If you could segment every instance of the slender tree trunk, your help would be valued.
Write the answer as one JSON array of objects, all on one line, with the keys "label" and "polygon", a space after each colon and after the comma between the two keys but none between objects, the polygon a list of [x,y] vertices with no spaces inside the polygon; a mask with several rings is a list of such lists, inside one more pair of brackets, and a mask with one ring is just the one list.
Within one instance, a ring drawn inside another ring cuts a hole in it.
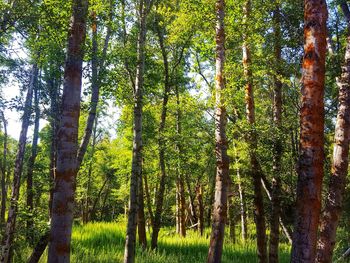
[{"label": "slender tree trunk", "polygon": [[199,213],[198,224],[198,228],[200,232],[200,235],[203,236],[204,230],[204,210],[203,197],[203,193],[202,186],[200,182],[199,181],[196,187],[196,191],[198,203]]},{"label": "slender tree trunk", "polygon": [[44,235],[42,235],[40,239],[36,245],[30,257],[27,262],[28,263],[38,263],[41,257],[44,252],[49,241],[50,234],[48,230]]},{"label": "slender tree trunk", "polygon": [[[264,214],[264,209],[262,189],[261,178],[261,171],[256,151],[257,149],[257,135],[255,129],[255,108],[254,97],[253,78],[251,66],[251,55],[246,33],[242,36],[244,41],[243,48],[243,60],[244,74],[246,81],[245,91],[246,107],[247,119],[250,126],[250,131],[248,135],[248,139],[250,160],[250,166],[254,188],[254,204],[255,208],[254,210],[257,235],[257,246],[259,262],[263,263],[267,262],[266,234],[266,230]],[[244,6],[244,20],[248,29],[247,24],[250,19],[251,7],[251,1],[247,0]]]},{"label": "slender tree trunk", "polygon": [[150,195],[148,183],[147,174],[144,174],[144,187],[146,199],[148,214],[149,212],[149,217],[151,225],[152,229],[154,225],[154,218],[153,213],[151,200]]},{"label": "slender tree trunk", "polygon": [[177,139],[176,146],[178,154],[177,159],[177,179],[178,183],[179,207],[179,232],[181,236],[182,237],[186,237],[186,208],[185,193],[184,180],[181,167],[182,155],[182,146],[180,140],[182,131],[181,120],[182,114],[180,106],[180,99],[179,88],[177,85],[175,90],[176,94],[176,100],[177,106],[176,121]]},{"label": "slender tree trunk", "polygon": [[[185,176],[186,180],[186,183],[189,195],[189,203],[190,217],[193,225],[197,224],[198,222],[198,218],[196,210],[195,201],[195,194],[192,193],[192,189],[190,181],[188,176]],[[213,198],[212,202],[214,200]]]},{"label": "slender tree trunk", "polygon": [[336,243],[336,232],[342,211],[344,194],[346,183],[346,178],[348,173],[350,132],[350,14],[348,4],[344,0],[341,5],[348,22],[348,29],[347,44],[345,54],[345,61],[342,69],[342,73],[339,83],[338,81],[339,93],[338,101],[339,100],[337,121],[335,128],[335,142],[333,152],[332,172],[329,184],[328,194],[325,203],[325,208],[320,221],[320,234],[317,246],[317,255],[316,262],[321,263],[328,263],[332,262],[332,258],[334,247]]},{"label": "slender tree trunk", "polygon": [[240,172],[239,165],[237,150],[237,149],[234,143],[234,151],[236,167],[236,171],[238,188],[240,204],[240,208],[241,226],[241,237],[243,242],[245,242],[247,239],[248,232],[247,231],[247,215],[246,208],[245,193],[243,189],[242,180]]},{"label": "slender tree trunk", "polygon": [[281,135],[282,121],[282,83],[280,79],[282,74],[281,69],[282,60],[281,59],[281,36],[280,13],[280,7],[278,1],[275,1],[275,9],[273,13],[274,47],[276,72],[273,77],[274,84],[273,99],[273,122],[276,130],[275,135],[273,149],[273,174],[272,189],[270,229],[269,250],[269,263],[278,263],[279,261],[278,255],[279,245],[279,235],[280,199],[280,187],[281,161],[283,152]]},{"label": "slender tree trunk", "polygon": [[[33,138],[31,150],[31,155],[28,161],[27,170],[27,198],[26,202],[27,208],[28,208],[30,213],[33,213],[33,195],[34,197],[33,188],[33,174],[34,166],[37,154],[37,149],[39,134],[40,109],[39,106],[39,85],[35,85],[34,90],[35,117],[33,136]],[[33,215],[30,215],[30,217],[27,222],[27,232],[28,238],[32,243],[33,239],[32,240],[33,232]]]},{"label": "slender tree trunk", "polygon": [[222,254],[225,229],[225,226],[227,218],[227,204],[229,185],[229,158],[227,154],[228,143],[226,135],[226,129],[227,119],[225,103],[225,99],[223,93],[225,86],[224,66],[225,62],[225,32],[224,28],[225,6],[225,0],[217,0],[216,3],[216,101],[215,124],[216,158],[216,176],[215,199],[213,209],[213,221],[207,263],[220,263]]},{"label": "slender tree trunk", "polygon": [[[97,107],[99,103],[100,95],[100,90],[102,74],[106,58],[108,46],[112,31],[111,30],[111,26],[107,27],[107,31],[104,42],[101,59],[98,58],[98,41],[97,28],[98,26],[97,21],[96,14],[94,11],[92,14],[92,57],[91,61],[92,69],[92,85],[91,90],[92,90],[89,113],[84,133],[77,155],[77,166],[79,170],[88,146],[93,130],[93,128],[97,114]],[[113,1],[110,1],[110,9],[113,10],[114,7],[112,5]],[[111,10],[111,15],[112,17],[113,12]],[[111,23],[112,18],[110,17],[110,21]]]},{"label": "slender tree trunk", "polygon": [[229,236],[232,243],[234,243],[236,242],[235,229],[235,215],[233,199],[233,194],[228,197],[228,210],[229,232]]},{"label": "slender tree trunk", "polygon": [[17,153],[16,156],[12,188],[11,199],[5,231],[2,241],[1,252],[1,258],[0,262],[7,263],[11,262],[12,247],[14,238],[14,234],[15,230],[17,213],[18,209],[18,203],[20,191],[20,184],[23,166],[25,152],[25,148],[27,139],[27,133],[30,122],[31,109],[32,105],[32,100],[34,87],[36,83],[38,75],[38,68],[37,64],[34,64],[31,73],[30,81],[25,102],[25,106],[22,121],[21,133],[20,134]]},{"label": "slender tree trunk", "polygon": [[75,0],[73,3],[72,23],[69,33],[66,62],[65,66],[62,105],[61,119],[57,136],[58,140],[57,151],[57,162],[54,193],[53,191],[52,214],[50,236],[48,255],[48,262],[52,263],[59,262],[61,263],[70,261],[70,251],[72,227],[74,211],[74,198],[76,182],[77,168],[78,132],[80,109],[81,90],[82,80],[82,66],[84,54],[84,49],[86,33],[86,23],[88,4],[87,0]]},{"label": "slender tree trunk", "polygon": [[146,249],[147,247],[146,225],[145,219],[144,206],[144,197],[143,184],[142,177],[141,180],[139,182],[139,193],[138,198],[139,198],[138,202],[139,204],[137,217],[138,216],[137,220],[138,232],[139,244],[141,245],[142,249]]},{"label": "slender tree trunk", "polygon": [[328,14],[325,0],[304,0],[305,9],[304,18],[305,22],[304,29],[304,41],[303,80],[300,116],[300,154],[298,164],[297,200],[296,207],[296,219],[293,238],[292,253],[292,257],[291,262],[296,263],[310,262],[315,262],[318,225],[320,216],[322,183],[324,171],[323,169],[324,161],[324,95],[325,73],[325,58],[327,46],[326,39],[327,35],[326,24]]},{"label": "slender tree trunk", "polygon": [[133,263],[135,260],[136,232],[137,222],[137,215],[143,212],[138,212],[139,206],[139,190],[142,186],[142,112],[143,104],[142,100],[144,76],[145,54],[146,30],[147,2],[143,0],[139,1],[139,31],[137,47],[137,61],[136,76],[134,88],[134,104],[133,137],[133,147],[132,168],[130,182],[130,192],[129,209],[126,239],[124,257],[124,263]]},{"label": "slender tree trunk", "polygon": [[1,206],[0,219],[0,223],[2,226],[5,222],[6,205],[7,197],[6,181],[7,167],[7,142],[8,138],[7,129],[7,122],[4,115],[3,111],[0,111],[0,117],[2,121],[4,129],[4,135],[3,150],[3,154],[1,168],[1,174],[2,172],[1,179]]},{"label": "slender tree trunk", "polygon": [[91,216],[91,220],[94,221],[96,220],[96,208],[99,200],[100,200],[103,190],[105,187],[108,181],[108,179],[105,179],[104,183],[103,184],[98,193],[98,194],[93,203],[93,205],[90,212]]},{"label": "slender tree trunk", "polygon": [[169,97],[170,87],[170,82],[169,69],[168,58],[166,49],[164,45],[164,33],[160,27],[160,25],[157,25],[157,33],[162,54],[163,59],[164,71],[164,89],[163,100],[159,133],[158,145],[159,149],[159,163],[161,172],[158,192],[156,202],[156,209],[154,218],[154,222],[152,235],[151,246],[152,249],[156,249],[158,245],[158,235],[160,230],[164,196],[166,180],[165,154],[166,144],[164,136],[167,112],[167,106]]}]

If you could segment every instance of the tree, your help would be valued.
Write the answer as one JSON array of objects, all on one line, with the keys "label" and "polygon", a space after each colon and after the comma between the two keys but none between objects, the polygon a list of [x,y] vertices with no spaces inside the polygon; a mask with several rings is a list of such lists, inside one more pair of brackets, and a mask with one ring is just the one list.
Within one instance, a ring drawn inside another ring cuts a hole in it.
[{"label": "tree", "polygon": [[53,195],[52,208],[52,216],[48,257],[49,262],[70,262],[70,246],[73,218],[75,184],[77,169],[78,130],[80,110],[81,84],[82,82],[82,65],[84,53],[84,46],[86,34],[86,22],[88,3],[86,0],[74,0],[72,3],[72,22],[69,34],[66,61],[64,73],[64,77],[63,94],[61,108],[61,120],[59,126],[57,152],[57,162],[55,184]]},{"label": "tree", "polygon": [[225,75],[224,71],[225,55],[225,32],[224,28],[225,8],[225,4],[224,0],[217,0],[215,8],[216,8],[216,79],[216,100],[215,123],[216,158],[217,162],[216,173],[216,177],[215,198],[213,210],[213,220],[209,251],[207,261],[208,263],[221,262],[226,220],[227,220],[227,208],[229,168],[229,158],[227,154],[228,143],[226,135],[226,126],[227,120],[224,94],[225,84]]},{"label": "tree", "polygon": [[142,102],[144,80],[145,60],[146,24],[147,13],[150,7],[150,1],[140,0],[138,8],[139,16],[139,28],[137,47],[137,59],[136,76],[134,88],[133,135],[133,148],[132,167],[130,183],[130,194],[129,209],[127,230],[125,247],[124,258],[124,263],[131,263],[135,261],[136,231],[138,210],[139,206],[139,195],[142,193],[139,191],[142,186],[142,122],[143,100]]},{"label": "tree", "polygon": [[14,173],[11,197],[11,203],[8,212],[7,222],[6,224],[5,233],[2,240],[1,255],[1,261],[6,263],[11,262],[12,250],[15,229],[16,225],[16,221],[18,209],[18,205],[20,190],[20,184],[23,167],[24,159],[25,149],[27,138],[27,133],[30,122],[31,109],[34,86],[36,85],[38,74],[38,65],[34,62],[30,76],[30,80],[28,88],[25,102],[25,106],[23,114],[21,131],[19,140],[18,144],[18,148],[16,156]]},{"label": "tree", "polygon": [[323,174],[324,154],[324,93],[325,71],[326,39],[327,34],[326,23],[328,14],[327,11],[326,1],[305,0],[304,5],[305,9],[304,16],[304,51],[303,66],[302,93],[300,115],[300,154],[298,164],[297,200],[296,209],[296,220],[293,239],[292,252],[292,262],[315,262],[317,234],[321,205],[321,194]]},{"label": "tree", "polygon": [[350,133],[350,49],[350,13],[348,5],[346,1],[341,1],[341,7],[347,22],[347,40],[344,63],[342,69],[342,73],[340,79],[337,83],[339,89],[338,104],[338,114],[335,129],[332,166],[331,176],[328,188],[328,194],[325,203],[325,207],[320,220],[320,236],[317,245],[317,253],[316,262],[323,263],[332,262],[332,258],[334,247],[336,243],[336,232],[342,210],[347,174],[348,174]]},{"label": "tree", "polygon": [[[249,133],[247,139],[249,146],[250,170],[252,177],[254,189],[254,211],[257,236],[257,246],[259,261],[261,263],[267,262],[266,235],[266,228],[264,214],[264,209],[262,189],[261,176],[262,173],[257,154],[257,134],[255,128],[256,123],[255,116],[255,109],[253,75],[251,64],[251,52],[247,34],[244,31],[243,40],[243,59],[244,77],[246,82],[245,87],[246,116],[249,124]],[[250,19],[251,9],[251,0],[247,0],[244,5],[243,11],[244,15],[245,30],[248,30],[247,24]]]}]

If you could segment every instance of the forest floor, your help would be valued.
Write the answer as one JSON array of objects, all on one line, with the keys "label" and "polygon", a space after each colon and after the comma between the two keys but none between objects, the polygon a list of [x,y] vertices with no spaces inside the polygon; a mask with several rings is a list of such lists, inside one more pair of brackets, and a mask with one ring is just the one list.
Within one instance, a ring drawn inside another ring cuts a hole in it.
[{"label": "forest floor", "polygon": [[[125,224],[121,223],[90,223],[83,226],[75,226],[73,231],[72,240],[72,251],[71,262],[92,263],[103,263],[122,262],[124,249],[125,233]],[[188,231],[186,239],[179,237],[172,228],[166,228],[161,230],[159,238],[159,248],[158,252],[148,251],[142,251],[139,247],[137,250],[136,263],[201,263],[205,262],[208,251],[210,229],[206,229],[206,233],[202,238],[196,231]],[[233,262],[242,263],[251,263],[258,262],[257,258],[255,242],[252,238],[244,244],[240,242],[234,244],[226,238],[223,255],[223,263]],[[280,246],[280,258],[279,263],[290,262],[290,246],[282,243]],[[24,253],[21,253],[21,255],[17,254],[17,262],[25,262]],[[46,263],[46,254],[39,262]]]}]

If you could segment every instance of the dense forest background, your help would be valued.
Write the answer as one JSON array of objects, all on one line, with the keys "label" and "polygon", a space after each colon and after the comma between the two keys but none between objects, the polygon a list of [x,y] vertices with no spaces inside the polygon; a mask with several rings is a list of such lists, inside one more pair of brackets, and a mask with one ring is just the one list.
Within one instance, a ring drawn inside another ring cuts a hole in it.
[{"label": "dense forest background", "polygon": [[[73,0],[1,0],[0,5],[0,164],[1,186],[1,262],[38,262],[39,258],[53,262],[69,262],[70,251],[75,262],[135,262],[153,262],[220,262],[223,245],[223,262],[289,262],[294,228],[292,262],[330,262],[343,256],[350,246],[349,226],[350,197],[346,182],[349,140],[350,75],[350,14],[347,1],[277,0],[220,0]],[[21,116],[19,138],[8,133],[8,119],[14,112]],[[307,235],[301,226],[307,219],[314,226]],[[308,49],[308,41],[316,41],[311,54]],[[73,227],[73,244],[71,248],[72,223]],[[20,95],[13,98],[18,89]]]}]

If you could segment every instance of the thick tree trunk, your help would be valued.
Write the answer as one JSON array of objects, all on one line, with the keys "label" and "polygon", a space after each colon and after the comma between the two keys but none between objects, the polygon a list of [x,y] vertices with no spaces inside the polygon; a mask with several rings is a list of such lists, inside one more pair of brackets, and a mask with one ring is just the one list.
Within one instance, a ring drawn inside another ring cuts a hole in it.
[{"label": "thick tree trunk", "polygon": [[[26,202],[27,208],[28,208],[30,213],[33,213],[33,199],[34,195],[33,190],[33,174],[34,166],[37,154],[37,149],[39,134],[40,109],[39,106],[39,88],[37,84],[34,88],[34,93],[35,115],[35,120],[34,125],[33,138],[31,150],[31,155],[28,161],[27,168],[27,192],[26,190],[27,196]],[[32,240],[33,232],[33,215],[30,215],[30,217],[27,222],[27,236],[30,241],[34,241]]]},{"label": "thick tree trunk", "polygon": [[166,144],[164,136],[167,112],[167,106],[169,97],[170,87],[170,83],[169,66],[167,52],[164,43],[164,33],[160,27],[160,25],[156,25],[157,29],[157,33],[162,54],[164,69],[164,89],[163,100],[159,133],[158,145],[159,149],[159,162],[161,173],[160,178],[159,187],[156,200],[156,210],[155,212],[153,229],[151,243],[151,248],[156,249],[158,245],[158,235],[160,230],[164,196],[166,180],[165,154]]},{"label": "thick tree trunk", "polygon": [[282,83],[280,79],[282,74],[281,67],[282,62],[281,59],[281,36],[280,13],[280,7],[277,1],[275,3],[275,9],[273,13],[274,47],[275,63],[276,71],[273,77],[274,84],[273,99],[273,122],[276,130],[275,135],[273,149],[273,174],[272,191],[270,228],[269,251],[269,263],[278,263],[279,236],[280,198],[280,187],[281,161],[283,152],[282,145],[281,131],[282,121]]},{"label": "thick tree trunk", "polygon": [[[262,189],[261,178],[261,171],[256,151],[257,149],[257,135],[255,129],[255,107],[254,98],[253,77],[251,67],[251,57],[249,45],[247,41],[247,36],[245,33],[243,37],[244,42],[243,47],[243,60],[244,74],[246,81],[245,92],[247,120],[250,126],[250,131],[248,135],[248,139],[250,160],[250,166],[254,188],[254,204],[255,208],[254,210],[257,235],[257,246],[259,262],[263,263],[267,262],[266,234],[266,230],[264,214],[264,209]],[[250,20],[251,6],[251,1],[247,0],[244,6],[244,19],[246,24]]]},{"label": "thick tree trunk", "polygon": [[224,68],[225,60],[225,32],[224,28],[225,6],[225,0],[217,0],[216,3],[216,101],[215,124],[216,158],[216,176],[215,199],[213,209],[213,221],[207,263],[217,263],[221,262],[226,221],[227,219],[227,203],[229,184],[229,158],[227,154],[228,143],[226,135],[226,130],[227,118],[225,104],[225,99],[223,93],[225,86]]},{"label": "thick tree trunk", "polygon": [[16,221],[18,207],[18,203],[20,191],[20,184],[23,166],[28,127],[29,128],[32,103],[33,91],[36,84],[37,79],[38,75],[38,66],[34,63],[31,73],[30,81],[25,102],[25,106],[22,121],[21,133],[20,134],[17,153],[16,156],[12,188],[11,199],[5,231],[2,241],[1,252],[1,258],[0,262],[8,263],[11,262],[12,247],[13,243]]},{"label": "thick tree trunk", "polygon": [[332,172],[329,184],[328,194],[325,203],[325,207],[320,222],[320,235],[318,241],[316,262],[321,263],[328,263],[332,262],[332,256],[336,241],[336,232],[342,211],[343,201],[346,183],[346,178],[348,173],[350,132],[350,25],[350,14],[347,2],[343,0],[342,6],[345,16],[347,13],[348,31],[347,44],[345,54],[345,61],[342,69],[342,73],[339,83],[338,81],[339,93],[338,101],[339,100],[337,121],[335,128],[335,142],[333,152]]},{"label": "thick tree trunk", "polygon": [[133,263],[135,260],[136,232],[138,211],[139,207],[139,190],[142,186],[142,116],[143,104],[142,100],[144,76],[145,53],[146,31],[146,15],[147,17],[146,8],[146,1],[141,0],[139,4],[139,31],[137,47],[137,61],[136,76],[134,88],[134,115],[133,124],[133,147],[132,168],[130,182],[130,191],[129,210],[127,228],[124,256],[124,263]]},{"label": "thick tree trunk", "polygon": [[303,80],[300,116],[300,153],[298,167],[297,199],[296,208],[296,219],[293,238],[292,253],[291,263],[315,262],[317,236],[321,205],[321,193],[323,176],[324,154],[324,95],[325,73],[325,58],[327,46],[326,42],[327,32],[326,28],[327,14],[326,0],[304,0],[305,9],[304,41]]},{"label": "thick tree trunk", "polygon": [[6,181],[7,167],[7,142],[8,138],[7,129],[7,122],[4,115],[3,111],[0,111],[0,117],[3,124],[4,132],[3,150],[3,154],[1,166],[1,204],[0,221],[0,225],[3,225],[5,222],[6,205],[7,197]]},{"label": "thick tree trunk", "polygon": [[84,54],[84,49],[86,33],[86,24],[88,4],[87,0],[74,0],[73,5],[72,23],[69,33],[66,62],[65,66],[61,117],[57,136],[58,140],[57,151],[57,162],[54,193],[53,191],[52,212],[49,248],[48,253],[48,261],[52,263],[60,262],[61,263],[70,261],[70,250],[72,227],[74,211],[74,197],[76,184],[77,166],[78,134],[82,78],[82,66]]}]

